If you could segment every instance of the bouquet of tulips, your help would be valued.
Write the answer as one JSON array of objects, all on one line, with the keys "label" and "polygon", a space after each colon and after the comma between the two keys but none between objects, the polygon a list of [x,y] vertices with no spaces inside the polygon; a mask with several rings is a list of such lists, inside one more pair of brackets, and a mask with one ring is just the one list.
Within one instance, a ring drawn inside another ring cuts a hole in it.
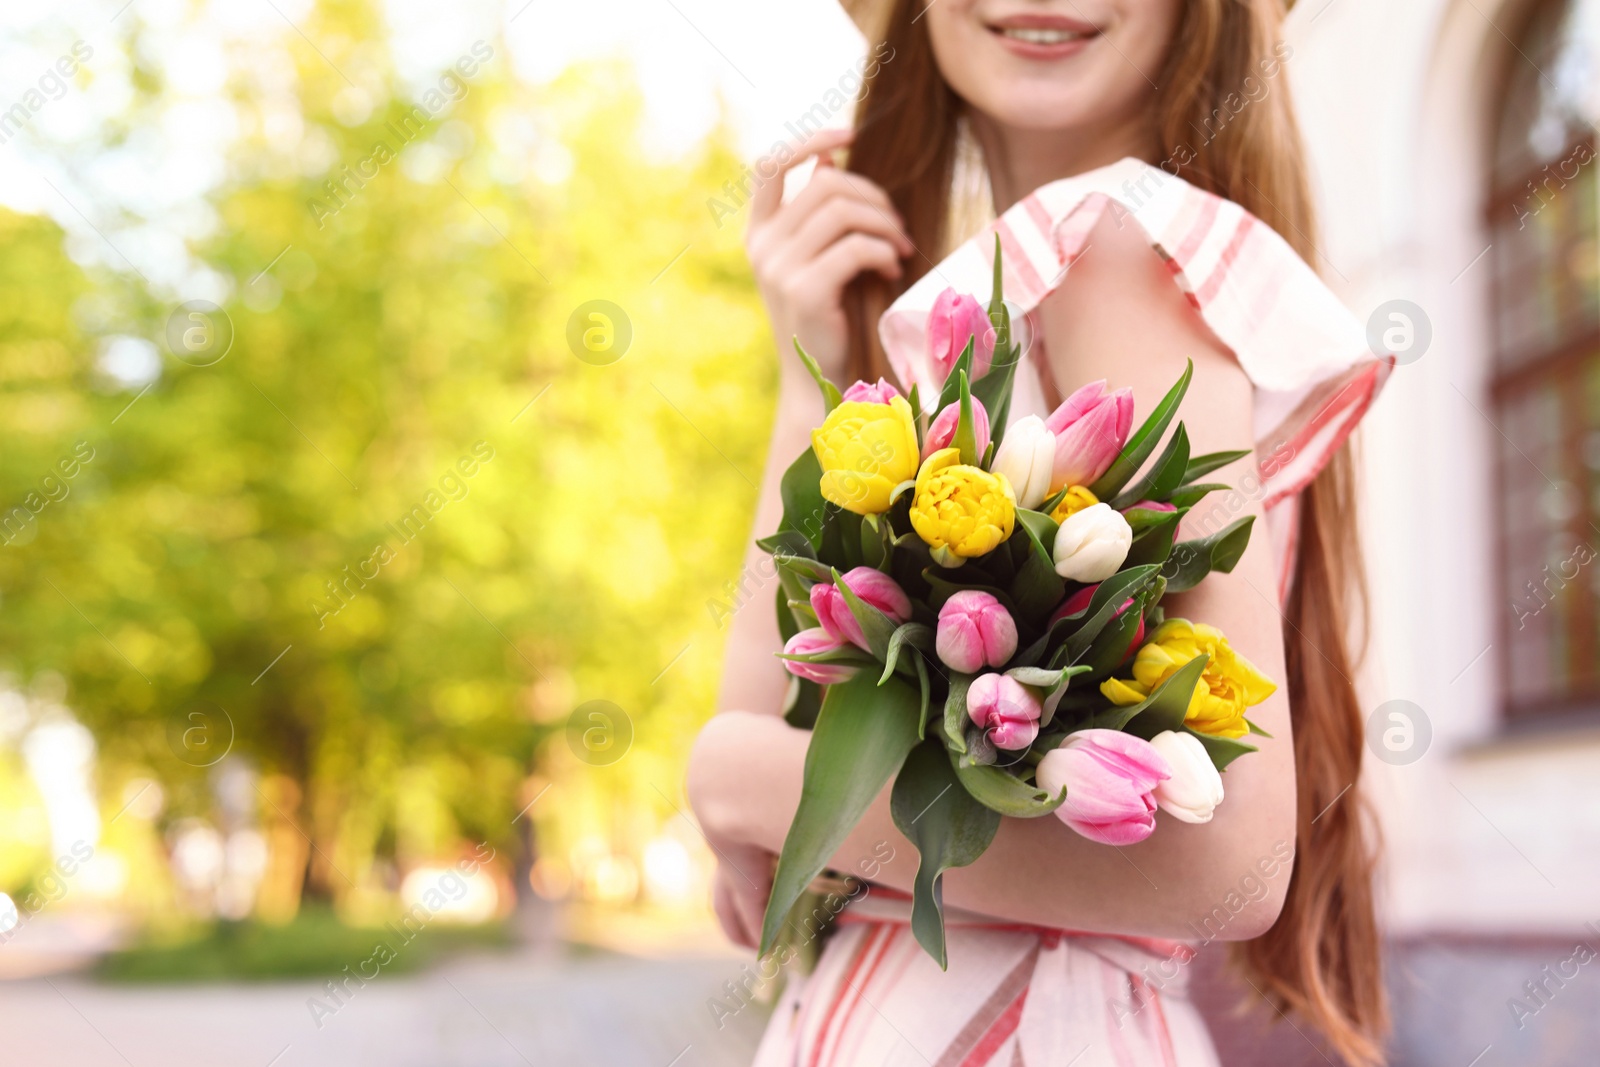
[{"label": "bouquet of tulips", "polygon": [[777,606],[791,688],[786,717],[811,731],[800,806],[782,849],[763,925],[762,953],[778,939],[789,913],[890,778],[893,819],[920,852],[911,925],[922,947],[945,966],[941,873],[974,862],[992,841],[1002,818],[1054,816],[1090,840],[1115,845],[1139,842],[1154,832],[1157,807],[1186,822],[1206,822],[1224,795],[1220,771],[1254,747],[1239,739],[1258,730],[1244,715],[1276,688],[1211,626],[1163,615],[1163,595],[1191,589],[1213,571],[1230,572],[1249,542],[1251,517],[1193,540],[1176,540],[1183,516],[1208,493],[1228,487],[1199,480],[1246,453],[1192,455],[1183,423],[1166,436],[1189,382],[1192,365],[1133,433],[1131,391],[1093,383],[1074,392],[1047,418],[1008,419],[1014,373],[1021,356],[1002,295],[998,247],[993,295],[987,311],[971,296],[947,290],[936,300],[927,329],[930,357],[944,374],[941,394],[927,405],[915,387],[905,397],[886,381],[854,383],[842,393],[796,345],[824,397],[827,417],[782,480],[783,522],[760,546],[773,555],[781,585]]}]

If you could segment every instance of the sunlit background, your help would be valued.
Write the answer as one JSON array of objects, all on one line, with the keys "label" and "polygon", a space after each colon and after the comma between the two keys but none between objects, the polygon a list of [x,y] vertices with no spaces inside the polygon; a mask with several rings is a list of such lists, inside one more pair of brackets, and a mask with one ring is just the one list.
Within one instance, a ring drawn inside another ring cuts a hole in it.
[{"label": "sunlit background", "polygon": [[[0,9],[0,979],[0,1062],[21,1064],[746,1063],[766,1013],[706,907],[713,858],[685,811],[683,762],[714,699],[728,617],[770,607],[770,591],[738,583],[776,384],[774,349],[741,249],[743,170],[820,110],[837,126],[863,41],[830,0],[760,8],[724,0],[457,0],[65,0]],[[1596,965],[1542,999],[1525,990],[1586,940],[1599,948],[1600,808],[1596,798],[1600,574],[1600,280],[1593,153],[1599,3],[1300,0],[1287,68],[1306,124],[1328,238],[1320,271],[1363,319],[1400,298],[1422,309],[1430,332],[1369,419],[1364,465],[1375,601],[1372,778],[1390,848],[1382,880],[1397,1010],[1397,1064],[1579,1064],[1600,1040]],[[1324,1062],[1298,1031],[1241,1029],[1218,994],[1212,1018],[1232,1062]],[[591,302],[606,301],[626,340],[598,357],[580,342]],[[1380,749],[1396,708],[1422,729],[1416,752]]]}]

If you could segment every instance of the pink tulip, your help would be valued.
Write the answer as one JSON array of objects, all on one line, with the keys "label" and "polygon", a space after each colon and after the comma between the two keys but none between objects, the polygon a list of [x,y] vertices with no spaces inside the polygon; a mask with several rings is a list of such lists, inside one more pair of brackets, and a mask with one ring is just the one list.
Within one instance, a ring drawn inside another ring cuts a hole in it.
[{"label": "pink tulip", "polygon": [[1108,729],[1090,729],[1071,734],[1061,746],[1046,753],[1037,768],[1036,782],[1054,798],[1065,785],[1068,797],[1054,814],[1076,832],[1093,841],[1120,846],[1141,842],[1155,830],[1156,787],[1172,775],[1170,764],[1151,743],[1130,734]]},{"label": "pink tulip", "polygon": [[894,385],[881,378],[875,383],[858,380],[842,393],[842,401],[888,404],[891,399],[901,395]]},{"label": "pink tulip", "polygon": [[[825,685],[840,683],[854,675],[856,668],[842,663],[818,663],[789,660],[783,660],[784,665],[789,672],[801,678]],[[803,630],[797,633],[786,642],[784,649],[785,654],[800,655],[821,654],[843,647],[843,643],[832,638],[821,626]]]},{"label": "pink tulip", "polygon": [[953,594],[940,609],[936,632],[936,650],[940,659],[953,670],[963,673],[974,673],[986,666],[998,668],[1004,665],[1016,651],[1018,640],[1016,623],[995,596],[982,590],[968,589]]},{"label": "pink tulip", "polygon": [[[857,597],[881,611],[897,624],[910,620],[911,611],[910,599],[891,577],[872,567],[860,566],[842,575],[842,580]],[[834,584],[819,582],[810,588],[810,602],[822,628],[836,641],[847,641],[865,650],[870,649],[862,630],[841,593]]]},{"label": "pink tulip", "polygon": [[[934,452],[951,446],[959,422],[960,406],[959,401],[946,405],[930,424],[921,457],[925,459]],[[977,456],[980,462],[991,440],[991,429],[988,415],[983,405],[975,396],[971,400]]]},{"label": "pink tulip", "polygon": [[990,367],[996,342],[996,332],[989,320],[986,310],[973,298],[947,287],[936,299],[927,321],[927,342],[930,361],[942,383],[971,339],[975,343],[969,378],[975,380],[983,376]]},{"label": "pink tulip", "polygon": [[1149,500],[1142,500],[1124,509],[1124,513],[1134,510],[1147,510],[1170,513],[1176,511],[1177,507],[1170,503],[1162,503]]},{"label": "pink tulip", "polygon": [[1006,674],[986,673],[974,679],[968,689],[966,699],[968,713],[973,722],[983,729],[990,742],[999,750],[1025,750],[1037,736],[1042,709],[1039,699],[1031,690]]},{"label": "pink tulip", "polygon": [[1066,485],[1090,485],[1108,469],[1120,453],[1130,432],[1133,414],[1133,399],[1131,390],[1124,388],[1109,392],[1105,391],[1105,382],[1101,380],[1080,388],[1065,400],[1046,420],[1046,427],[1056,435],[1056,452],[1051,484],[1052,492]]},{"label": "pink tulip", "polygon": [[[1065,600],[1051,616],[1047,626],[1064,617],[1075,614],[1087,607],[1094,593],[1098,587],[1097,583],[1080,589]],[[1143,642],[1145,631],[1145,624],[1142,615],[1129,646],[1130,652],[1138,648]],[[1114,613],[1119,616],[1135,603],[1130,597]]]}]

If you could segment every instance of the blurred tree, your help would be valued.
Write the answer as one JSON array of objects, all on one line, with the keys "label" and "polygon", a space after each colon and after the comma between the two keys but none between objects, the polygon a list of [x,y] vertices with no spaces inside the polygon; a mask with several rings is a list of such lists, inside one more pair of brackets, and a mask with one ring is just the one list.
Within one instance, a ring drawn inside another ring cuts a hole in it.
[{"label": "blurred tree", "polygon": [[[461,42],[466,65],[420,89],[402,85],[383,52],[376,4],[325,1],[301,27],[322,52],[289,41],[249,43],[292,58],[299,137],[281,137],[285,98],[241,73],[230,88],[241,134],[228,150],[228,176],[210,198],[219,224],[189,251],[229,281],[221,315],[177,318],[179,329],[232,330],[225,357],[165,355],[150,388],[109,380],[99,361],[111,334],[139,335],[165,347],[174,301],[158,301],[126,276],[87,275],[63,254],[60,230],[45,220],[0,214],[0,422],[0,507],[26,501],[53,472],[68,487],[0,550],[0,665],[22,678],[59,670],[110,767],[139,768],[168,782],[173,814],[205,812],[211,804],[206,765],[227,747],[262,769],[261,810],[277,849],[315,893],[347,901],[384,890],[386,860],[409,865],[479,839],[515,852],[530,771],[556,775],[567,795],[531,815],[563,843],[582,835],[561,820],[656,822],[672,814],[687,746],[710,707],[722,636],[705,604],[735,575],[759,476],[774,381],[764,323],[733,232],[714,230],[704,201],[740,168],[722,132],[687,159],[651,160],[639,150],[640,99],[624,68],[588,66],[536,90],[514,80],[502,41]],[[635,751],[614,767],[587,767],[568,750],[561,727],[576,703],[612,699],[632,719]],[[567,341],[569,315],[595,298],[624,308],[633,338],[621,361],[602,366],[578,359]],[[304,833],[311,847],[294,850],[288,827]]]}]

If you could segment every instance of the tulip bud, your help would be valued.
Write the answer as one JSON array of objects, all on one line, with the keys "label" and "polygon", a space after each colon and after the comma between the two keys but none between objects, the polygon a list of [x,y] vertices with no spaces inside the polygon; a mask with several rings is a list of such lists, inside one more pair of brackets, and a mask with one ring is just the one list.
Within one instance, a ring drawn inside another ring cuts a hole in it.
[{"label": "tulip bud", "polygon": [[[946,405],[929,426],[922,450],[923,459],[944,448],[951,447],[959,421],[960,405],[958,401]],[[977,397],[971,397],[977,458],[981,461],[991,441],[991,427],[987,411]]]},{"label": "tulip bud", "polygon": [[[893,578],[871,567],[860,566],[842,575],[842,580],[857,597],[881,611],[897,624],[907,621],[911,615],[910,600]],[[810,588],[810,603],[822,627],[833,640],[851,643],[864,650],[871,651],[862,629],[838,588],[832,583],[819,582]]]},{"label": "tulip bud", "polygon": [[858,380],[843,392],[841,401],[852,401],[883,404],[889,404],[891,399],[901,395],[893,385],[880,377],[876,384]]},{"label": "tulip bud", "polygon": [[1131,390],[1124,388],[1107,393],[1103,380],[1082,387],[1066,399],[1046,420],[1046,425],[1056,436],[1054,467],[1050,488],[1054,491],[1065,485],[1090,485],[1106,471],[1119,455],[1131,430],[1133,401]]},{"label": "tulip bud", "polygon": [[1093,841],[1120,846],[1136,843],[1148,837],[1155,829],[1156,787],[1172,775],[1166,760],[1148,741],[1116,730],[1088,729],[1071,734],[1062,745],[1045,754],[1036,771],[1036,783],[1053,797],[1065,786],[1067,798],[1054,814],[1077,833]]},{"label": "tulip bud", "polygon": [[1102,581],[1116,573],[1126,558],[1132,543],[1132,531],[1125,518],[1107,504],[1100,503],[1073,514],[1059,527],[1052,551],[1056,572],[1064,578],[1087,583]]},{"label": "tulip bud", "polygon": [[[840,663],[818,663],[790,660],[785,659],[783,663],[787,670],[798,677],[824,685],[836,684],[848,680],[858,668]],[[843,647],[843,642],[834,639],[820,626],[799,631],[785,643],[784,653],[794,655],[808,655],[825,653]]]},{"label": "tulip bud", "polygon": [[1056,447],[1055,436],[1036,415],[1020,418],[1010,426],[990,466],[991,472],[1004,473],[1013,486],[1019,507],[1034,509],[1049,495]]},{"label": "tulip bud", "polygon": [[996,748],[1015,751],[1026,749],[1037,737],[1042,709],[1039,699],[1032,690],[1007,675],[988,672],[974,679],[967,690],[966,701],[969,718],[985,732],[985,736]]},{"label": "tulip bud", "polygon": [[1149,742],[1169,764],[1172,776],[1159,784],[1155,791],[1155,798],[1161,808],[1182,821],[1190,823],[1205,823],[1212,819],[1215,807],[1224,799],[1223,783],[1220,775],[1202,743],[1191,734],[1173,731],[1162,731]]},{"label": "tulip bud", "polygon": [[992,594],[969,588],[953,594],[940,609],[936,633],[936,651],[942,662],[958,673],[974,674],[985,666],[998,668],[1004,665],[1016,651],[1018,635],[1015,623],[1009,613]]},{"label": "tulip bud", "polygon": [[971,339],[975,343],[969,379],[975,381],[987,372],[992,361],[996,340],[996,333],[983,307],[973,298],[947,287],[936,299],[928,318],[926,333],[929,359],[942,383]]}]

